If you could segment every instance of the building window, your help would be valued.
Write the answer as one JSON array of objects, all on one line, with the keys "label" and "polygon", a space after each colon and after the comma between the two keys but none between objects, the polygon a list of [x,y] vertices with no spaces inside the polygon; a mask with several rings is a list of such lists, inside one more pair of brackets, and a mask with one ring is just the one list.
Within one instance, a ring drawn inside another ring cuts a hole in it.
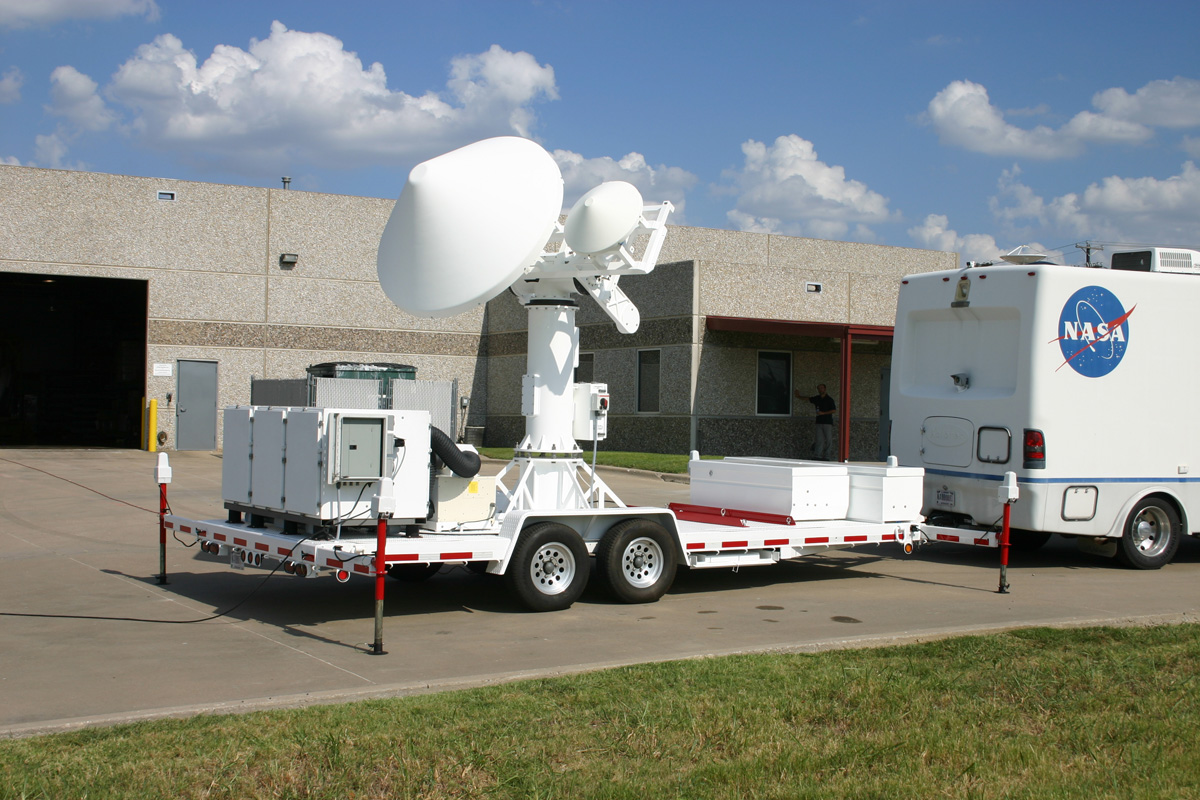
[{"label": "building window", "polygon": [[791,393],[792,355],[788,352],[759,351],[758,356],[756,413],[760,415],[791,415]]},{"label": "building window", "polygon": [[638,359],[637,382],[637,412],[660,412],[660,350],[640,350],[637,354]]},{"label": "building window", "polygon": [[578,356],[578,365],[576,366],[573,379],[575,383],[590,383],[594,382],[594,353],[584,353],[580,352]]}]

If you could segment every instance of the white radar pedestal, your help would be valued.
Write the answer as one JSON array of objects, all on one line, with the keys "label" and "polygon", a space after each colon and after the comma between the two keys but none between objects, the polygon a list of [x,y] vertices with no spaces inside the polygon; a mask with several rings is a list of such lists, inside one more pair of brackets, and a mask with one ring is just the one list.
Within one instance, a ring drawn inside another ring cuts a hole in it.
[{"label": "white radar pedestal", "polygon": [[[644,205],[638,189],[625,182],[606,182],[589,191],[572,207],[564,226],[558,222],[563,196],[562,174],[551,156],[534,142],[510,136],[477,142],[418,165],[412,170],[382,237],[377,258],[380,283],[387,296],[404,311],[422,317],[449,316],[482,304],[509,287],[528,310],[528,355],[521,396],[526,429],[510,463],[497,476],[497,515],[516,509],[585,509],[624,505],[587,463],[574,437],[575,406],[573,372],[578,360],[577,295],[591,294],[624,334],[636,331],[641,321],[637,309],[617,285],[621,275],[650,273],[656,265],[672,204]],[[515,471],[515,483],[510,491],[504,481]]]}]

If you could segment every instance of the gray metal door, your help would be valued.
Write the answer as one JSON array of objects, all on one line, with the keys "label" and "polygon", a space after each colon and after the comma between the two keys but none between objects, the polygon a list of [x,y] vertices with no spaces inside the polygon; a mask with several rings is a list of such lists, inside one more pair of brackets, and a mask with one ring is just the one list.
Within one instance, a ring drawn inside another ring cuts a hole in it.
[{"label": "gray metal door", "polygon": [[216,450],[217,394],[217,361],[179,360],[176,406],[176,450]]}]

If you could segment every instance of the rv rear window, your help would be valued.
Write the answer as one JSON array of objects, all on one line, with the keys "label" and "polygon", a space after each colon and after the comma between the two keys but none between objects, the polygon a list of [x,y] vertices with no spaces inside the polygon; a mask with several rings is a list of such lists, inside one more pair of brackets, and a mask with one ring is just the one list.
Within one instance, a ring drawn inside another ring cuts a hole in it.
[{"label": "rv rear window", "polygon": [[1121,252],[1113,253],[1110,263],[1111,269],[1116,270],[1139,271],[1151,271],[1152,259],[1152,251],[1141,251]]}]

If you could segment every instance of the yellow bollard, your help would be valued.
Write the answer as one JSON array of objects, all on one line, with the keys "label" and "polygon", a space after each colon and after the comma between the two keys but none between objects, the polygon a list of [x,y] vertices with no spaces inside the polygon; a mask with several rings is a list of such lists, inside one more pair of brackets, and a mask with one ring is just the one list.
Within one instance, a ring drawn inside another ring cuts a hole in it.
[{"label": "yellow bollard", "polygon": [[148,406],[146,430],[147,430],[147,448],[149,452],[156,452],[157,448],[157,399],[151,399]]}]

